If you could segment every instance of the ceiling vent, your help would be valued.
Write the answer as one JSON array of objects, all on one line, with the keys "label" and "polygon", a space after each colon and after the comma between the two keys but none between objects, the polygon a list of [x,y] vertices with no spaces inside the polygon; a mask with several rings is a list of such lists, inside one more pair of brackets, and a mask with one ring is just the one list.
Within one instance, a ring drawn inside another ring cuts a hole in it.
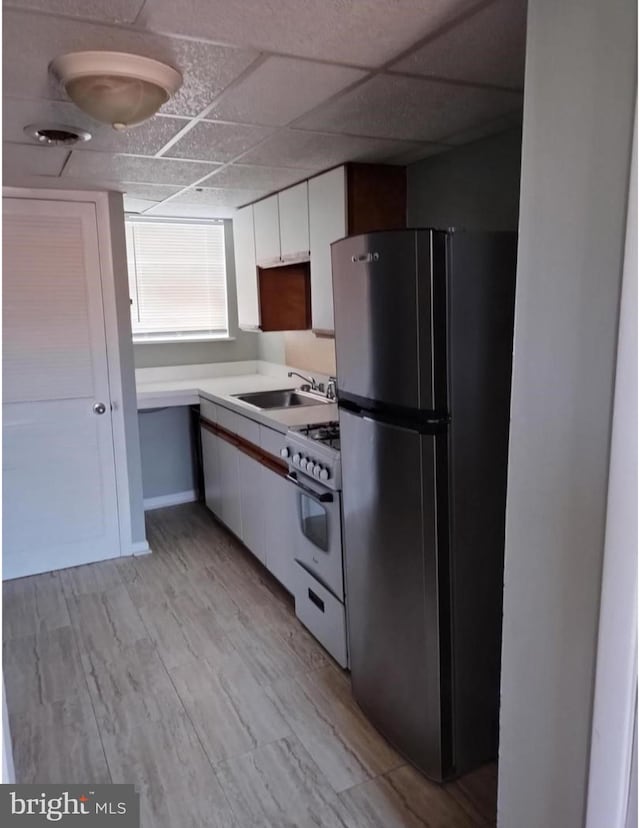
[{"label": "ceiling vent", "polygon": [[73,126],[62,124],[55,124],[48,123],[44,124],[32,124],[25,127],[23,132],[35,142],[44,146],[70,146],[79,143],[88,141],[92,138],[91,133]]}]

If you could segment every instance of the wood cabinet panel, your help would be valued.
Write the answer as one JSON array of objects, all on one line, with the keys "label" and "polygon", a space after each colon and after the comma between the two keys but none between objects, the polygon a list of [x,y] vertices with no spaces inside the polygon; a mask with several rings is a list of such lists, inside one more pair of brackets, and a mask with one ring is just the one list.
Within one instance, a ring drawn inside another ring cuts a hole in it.
[{"label": "wood cabinet panel", "polygon": [[366,164],[348,164],[347,169],[347,202],[348,208],[347,223],[349,236],[381,230],[399,229],[406,226],[406,168],[401,166]]},{"label": "wood cabinet panel", "polygon": [[274,268],[259,268],[259,285],[261,316],[261,330],[267,331],[305,330],[311,326],[311,290],[309,262],[303,262]]}]

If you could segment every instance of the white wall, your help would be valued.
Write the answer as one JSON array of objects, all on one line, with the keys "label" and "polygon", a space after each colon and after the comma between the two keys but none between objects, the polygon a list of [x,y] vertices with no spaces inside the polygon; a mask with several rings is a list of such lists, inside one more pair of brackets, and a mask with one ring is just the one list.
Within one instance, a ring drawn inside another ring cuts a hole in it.
[{"label": "white wall", "polygon": [[605,518],[618,312],[635,89],[636,9],[631,0],[529,0],[512,409],[507,504],[498,819],[500,828],[582,828],[584,823]]},{"label": "white wall", "polygon": [[[602,586],[587,811],[587,828],[623,828],[626,818],[632,758],[631,734],[635,731],[637,688],[637,607],[638,529],[638,226],[637,147],[635,139],[630,178],[617,357]],[[637,776],[633,776],[632,787],[636,788]]]}]

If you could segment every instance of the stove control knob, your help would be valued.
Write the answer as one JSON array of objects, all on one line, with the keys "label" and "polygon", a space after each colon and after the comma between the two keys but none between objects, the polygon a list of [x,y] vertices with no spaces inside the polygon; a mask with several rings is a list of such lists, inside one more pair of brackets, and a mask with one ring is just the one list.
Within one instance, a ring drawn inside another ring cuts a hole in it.
[{"label": "stove control knob", "polygon": [[314,477],[319,478],[321,474],[322,468],[319,464],[315,464],[312,469]]},{"label": "stove control knob", "polygon": [[290,455],[290,451],[288,447],[283,447],[280,451],[280,455],[283,459],[287,459]]},{"label": "stove control knob", "polygon": [[321,480],[326,481],[330,478],[330,472],[327,468],[322,468],[319,474]]},{"label": "stove control knob", "polygon": [[295,466],[300,465],[301,461],[301,457],[299,453],[295,453],[292,458],[292,461]]},{"label": "stove control knob", "polygon": [[314,463],[313,459],[308,459],[306,463],[306,469],[307,471],[312,473],[314,465]]}]

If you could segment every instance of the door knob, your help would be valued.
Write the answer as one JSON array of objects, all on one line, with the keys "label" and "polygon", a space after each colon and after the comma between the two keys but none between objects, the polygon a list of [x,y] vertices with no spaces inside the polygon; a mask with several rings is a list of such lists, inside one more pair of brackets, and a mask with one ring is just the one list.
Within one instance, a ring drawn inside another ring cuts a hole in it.
[{"label": "door knob", "polygon": [[104,414],[106,410],[106,406],[105,404],[101,402],[96,402],[98,403],[94,403],[93,408],[92,406],[93,411],[96,415],[100,415]]}]

